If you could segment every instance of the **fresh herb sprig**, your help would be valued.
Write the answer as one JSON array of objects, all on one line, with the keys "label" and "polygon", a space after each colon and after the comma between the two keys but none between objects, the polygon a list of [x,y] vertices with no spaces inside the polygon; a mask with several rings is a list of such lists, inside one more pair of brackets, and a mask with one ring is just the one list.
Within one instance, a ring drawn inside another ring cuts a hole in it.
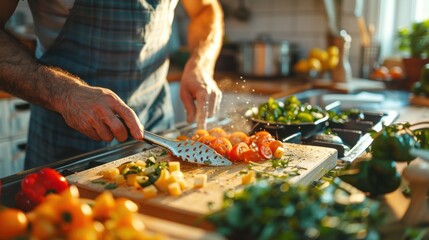
[{"label": "fresh herb sprig", "polygon": [[351,239],[364,238],[369,236],[376,237],[378,233],[373,229],[380,221],[381,216],[377,212],[378,203],[366,199],[362,202],[345,205],[335,199],[339,191],[344,191],[335,184],[331,184],[322,190],[316,187],[307,186],[307,187],[291,185],[285,181],[272,181],[262,180],[245,188],[241,192],[227,191],[224,195],[223,208],[206,217],[215,226],[216,231],[230,239],[309,239]]}]

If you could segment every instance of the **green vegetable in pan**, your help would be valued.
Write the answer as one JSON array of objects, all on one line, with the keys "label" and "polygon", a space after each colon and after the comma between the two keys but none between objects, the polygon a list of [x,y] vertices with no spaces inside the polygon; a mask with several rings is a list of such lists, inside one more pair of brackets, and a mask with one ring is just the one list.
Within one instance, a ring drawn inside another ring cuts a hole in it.
[{"label": "green vegetable in pan", "polygon": [[256,119],[270,122],[275,123],[279,123],[292,124],[301,123],[314,122],[324,117],[322,110],[309,104],[302,104],[295,96],[291,96],[282,101],[277,100],[273,98],[269,98],[267,102],[262,104],[258,107],[258,111],[252,116]]}]

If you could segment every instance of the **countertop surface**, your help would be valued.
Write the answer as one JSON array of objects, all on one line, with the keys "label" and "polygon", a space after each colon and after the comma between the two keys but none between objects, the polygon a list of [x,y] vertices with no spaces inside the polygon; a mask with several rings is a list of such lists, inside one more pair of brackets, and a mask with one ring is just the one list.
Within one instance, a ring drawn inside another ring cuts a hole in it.
[{"label": "countertop surface", "polygon": [[[408,97],[407,92],[386,90],[378,84],[371,84],[371,81],[356,79],[349,83],[329,84],[325,84],[326,81],[319,82],[304,80],[284,78],[274,79],[246,79],[233,74],[224,74],[216,76],[220,88],[224,91],[231,93],[230,95],[239,94],[243,94],[247,96],[258,96],[264,98],[267,96],[280,97],[290,95],[317,87],[330,90],[340,93],[355,93],[361,91],[370,91],[375,93],[384,94],[386,100],[379,106],[379,110],[394,110],[398,112],[400,116],[394,122],[409,122],[413,123],[429,119],[429,107],[417,106],[410,106],[407,101]],[[116,159],[141,151],[144,146],[140,143],[132,142],[124,145],[119,148],[111,148],[93,152],[87,155],[65,160],[51,166],[60,170],[74,171],[78,163],[84,158],[92,158],[96,160],[110,161]],[[381,200],[390,210],[391,214],[390,218],[393,223],[402,218],[409,204],[409,199],[402,194],[401,189],[386,195]],[[2,179],[3,187],[2,203],[7,203],[12,204],[13,200],[6,196],[14,196],[17,187],[22,177],[32,170],[8,177]],[[398,171],[401,172],[407,166],[404,164],[398,164]],[[0,97],[11,97],[7,94],[0,93]]]}]

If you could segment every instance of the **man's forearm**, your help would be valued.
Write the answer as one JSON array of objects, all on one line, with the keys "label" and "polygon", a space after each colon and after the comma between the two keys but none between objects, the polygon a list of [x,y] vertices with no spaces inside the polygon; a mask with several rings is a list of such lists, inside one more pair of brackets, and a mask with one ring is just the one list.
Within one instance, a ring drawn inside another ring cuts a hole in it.
[{"label": "man's forearm", "polygon": [[82,85],[86,85],[83,81],[60,70],[40,64],[21,44],[8,34],[0,29],[0,89],[33,103],[41,105],[52,110],[58,111],[60,107],[58,104],[62,94],[66,91],[70,91],[70,89]]},{"label": "man's forearm", "polygon": [[218,55],[220,51],[224,32],[223,14],[221,7],[217,1],[213,1],[213,3],[201,7],[197,10],[195,9],[191,9],[190,23],[188,29],[188,44],[191,51],[191,57],[199,67],[203,67],[205,70],[213,72]]}]

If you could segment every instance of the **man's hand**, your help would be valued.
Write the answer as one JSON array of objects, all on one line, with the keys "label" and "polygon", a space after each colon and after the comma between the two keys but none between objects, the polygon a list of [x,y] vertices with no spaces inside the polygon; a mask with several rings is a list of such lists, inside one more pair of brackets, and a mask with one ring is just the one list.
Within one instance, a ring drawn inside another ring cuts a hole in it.
[{"label": "man's hand", "polygon": [[[120,142],[125,141],[128,137],[128,132],[123,123],[124,122],[130,130],[132,137],[139,140],[143,140],[143,127],[140,123],[138,118],[134,112],[114,93],[108,89],[86,86],[80,86],[75,89],[68,91],[61,100],[62,105],[58,107],[59,111],[69,126],[81,132],[94,140],[98,141],[102,140],[108,142],[112,141],[114,137]],[[123,118],[122,122],[118,117]]]},{"label": "man's hand", "polygon": [[33,58],[33,56],[11,37],[0,29],[0,89],[5,91],[30,102],[60,113],[63,117],[69,126],[81,132],[94,140],[110,141],[115,138],[119,141],[123,141],[127,139],[128,133],[124,125],[118,117],[122,118],[134,138],[141,140],[143,136],[143,132],[142,127],[136,115],[118,96],[108,89],[93,87],[89,86],[79,78],[59,69],[42,65]]},{"label": "man's hand", "polygon": [[197,120],[197,128],[206,129],[206,118],[214,115],[219,110],[222,95],[216,83],[213,79],[214,67],[221,48],[223,33],[223,13],[218,0],[182,0],[183,5],[190,18],[188,30],[188,45],[191,52],[191,56],[186,65],[182,77],[180,94],[187,113],[187,122]]},{"label": "man's hand", "polygon": [[207,72],[203,67],[196,66],[196,62],[191,58],[185,67],[182,78],[180,91],[180,95],[186,111],[187,113],[187,121],[192,122],[196,120],[198,129],[206,129],[206,121],[207,117],[212,117],[219,109],[222,97],[222,94],[213,78],[213,74],[211,72]]}]

